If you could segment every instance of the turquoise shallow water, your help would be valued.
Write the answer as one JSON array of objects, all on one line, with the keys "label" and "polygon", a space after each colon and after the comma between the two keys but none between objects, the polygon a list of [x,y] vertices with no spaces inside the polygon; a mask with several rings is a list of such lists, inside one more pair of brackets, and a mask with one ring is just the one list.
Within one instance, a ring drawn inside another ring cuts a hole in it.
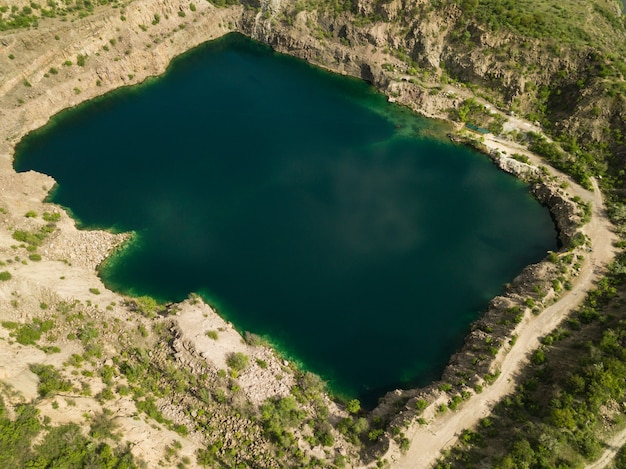
[{"label": "turquoise shallow water", "polygon": [[493,167],[485,156],[431,135],[443,135],[445,127],[390,104],[363,81],[334,76],[234,34],[201,47],[174,61],[166,75],[143,85],[119,91],[56,116],[47,127],[28,136],[17,148],[16,170],[34,169],[54,176],[59,184],[51,200],[69,208],[83,226],[136,231],[136,240],[102,267],[101,276],[110,287],[127,293],[152,295],[164,301],[176,301],[198,291],[238,328],[267,336],[287,355],[326,378],[337,393],[359,397],[370,404],[393,387],[423,384],[438,376],[449,357],[460,346],[470,323],[525,265],[542,259],[548,249],[556,249],[556,233],[547,211],[531,198],[522,184]]}]

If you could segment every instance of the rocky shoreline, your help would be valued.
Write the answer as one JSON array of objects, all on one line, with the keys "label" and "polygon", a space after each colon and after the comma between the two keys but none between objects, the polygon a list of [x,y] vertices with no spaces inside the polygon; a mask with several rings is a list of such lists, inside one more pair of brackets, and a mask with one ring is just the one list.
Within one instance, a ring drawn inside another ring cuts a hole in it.
[{"label": "rocky shoreline", "polygon": [[558,252],[538,263],[527,266],[505,289],[503,294],[492,299],[486,311],[472,324],[460,350],[452,355],[439,380],[423,388],[390,391],[381,400],[373,415],[383,418],[391,416],[385,437],[372,452],[372,457],[379,457],[389,451],[391,442],[396,439],[399,431],[407,428],[419,418],[426,422],[435,418],[439,405],[458,405],[471,395],[479,393],[499,375],[499,365],[515,340],[521,322],[530,321],[547,306],[557,301],[564,287],[555,288],[555,280],[563,277],[564,269],[568,268],[567,281],[573,280],[578,273],[572,262],[567,266],[558,263],[571,253],[572,260],[581,258],[587,250],[586,246],[573,246],[573,240],[582,235],[581,209],[564,188],[564,180],[550,175],[532,164],[518,160],[496,149],[487,147],[473,134],[462,131],[449,135],[453,141],[473,147],[488,156],[498,168],[528,183],[531,194],[549,210],[555,223],[562,247]]}]

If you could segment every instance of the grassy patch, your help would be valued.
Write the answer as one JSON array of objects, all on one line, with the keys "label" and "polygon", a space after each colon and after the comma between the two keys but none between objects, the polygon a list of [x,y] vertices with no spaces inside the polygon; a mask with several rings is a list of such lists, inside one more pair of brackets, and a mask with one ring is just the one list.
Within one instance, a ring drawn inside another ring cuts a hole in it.
[{"label": "grassy patch", "polygon": [[29,367],[32,372],[37,375],[39,379],[38,390],[39,395],[44,398],[49,397],[60,392],[70,392],[73,388],[71,382],[65,380],[55,368],[51,365],[31,364]]}]

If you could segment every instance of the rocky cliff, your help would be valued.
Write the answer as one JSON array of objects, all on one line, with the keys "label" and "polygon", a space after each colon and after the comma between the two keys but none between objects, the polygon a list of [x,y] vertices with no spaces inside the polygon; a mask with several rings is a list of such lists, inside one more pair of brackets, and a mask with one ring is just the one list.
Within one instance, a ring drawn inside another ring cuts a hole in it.
[{"label": "rocky cliff", "polygon": [[[626,82],[624,17],[615,2],[585,2],[572,5],[569,15],[537,12],[532,19],[524,18],[495,26],[492,21],[502,19],[471,8],[471,2],[402,0],[387,1],[358,0],[347,10],[331,2],[285,3],[260,5],[259,11],[246,10],[239,28],[243,33],[270,44],[278,50],[292,54],[338,72],[358,76],[369,81],[399,102],[426,114],[447,116],[447,110],[460,104],[468,95],[464,89],[469,88],[503,111],[522,115],[539,122],[563,143],[564,149],[569,152],[570,170],[583,175],[604,174],[617,175],[625,162]],[[494,2],[486,1],[484,9]],[[494,10],[503,8],[493,4]]]}]

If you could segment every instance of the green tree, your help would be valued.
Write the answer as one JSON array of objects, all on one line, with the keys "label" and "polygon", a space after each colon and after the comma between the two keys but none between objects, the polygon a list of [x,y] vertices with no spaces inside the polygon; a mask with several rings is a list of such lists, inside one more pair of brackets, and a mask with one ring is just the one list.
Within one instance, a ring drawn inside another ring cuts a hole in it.
[{"label": "green tree", "polygon": [[232,369],[238,372],[243,370],[248,367],[249,361],[249,357],[245,354],[241,352],[235,352],[229,354],[226,360],[226,364]]},{"label": "green tree", "polygon": [[351,399],[347,404],[346,409],[349,413],[354,414],[358,413],[361,409],[361,405],[359,400],[357,399]]}]

